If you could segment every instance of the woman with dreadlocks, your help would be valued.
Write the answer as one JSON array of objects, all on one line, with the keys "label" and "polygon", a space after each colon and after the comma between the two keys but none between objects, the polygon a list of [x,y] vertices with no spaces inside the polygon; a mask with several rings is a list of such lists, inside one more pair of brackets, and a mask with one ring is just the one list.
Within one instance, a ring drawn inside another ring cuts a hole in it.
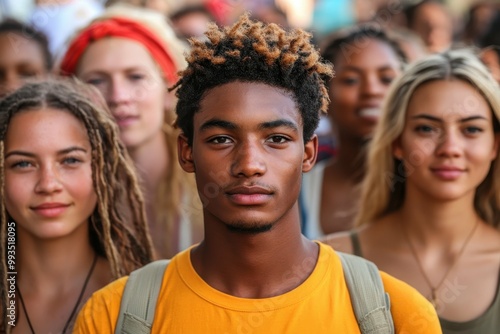
[{"label": "woman with dreadlocks", "polygon": [[174,93],[168,93],[167,87],[177,81],[177,71],[186,65],[183,57],[184,47],[161,15],[133,7],[120,6],[110,8],[106,13],[80,32],[70,44],[67,53],[61,63],[60,68],[63,74],[77,76],[84,81],[93,85],[101,91],[120,130],[120,136],[134,162],[140,176],[145,197],[148,221],[157,257],[169,258],[179,251],[200,240],[202,235],[201,212],[201,204],[194,185],[194,179],[188,174],[182,171],[177,161],[177,150],[176,145],[178,133],[172,126],[175,101]]},{"label": "woman with dreadlocks", "polygon": [[152,250],[147,228],[144,204],[132,163],[118,137],[118,130],[106,111],[104,101],[100,102],[98,93],[80,83],[48,81],[26,85],[0,101],[0,208],[1,216],[0,235],[2,318],[0,332],[25,333],[71,333],[77,312],[94,291],[144,265],[152,260]]}]

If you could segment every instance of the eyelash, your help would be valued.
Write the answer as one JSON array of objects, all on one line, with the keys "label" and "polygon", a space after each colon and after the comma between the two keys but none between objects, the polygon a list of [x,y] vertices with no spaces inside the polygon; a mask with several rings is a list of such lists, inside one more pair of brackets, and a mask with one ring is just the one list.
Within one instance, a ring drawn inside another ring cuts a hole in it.
[{"label": "eyelash", "polygon": [[[270,139],[267,140],[271,140],[272,145],[273,144],[284,144],[290,141],[291,140],[287,137],[282,135],[274,135],[268,138]],[[272,139],[274,139],[278,138],[282,140],[280,142],[276,142],[272,141]]]},{"label": "eyelash", "polygon": [[[26,168],[33,167],[33,163],[31,161],[25,160],[18,160],[20,161],[16,161],[11,164],[11,168],[17,168],[22,169]],[[79,158],[70,156],[62,158],[62,163],[66,165],[74,165],[83,162],[83,160]]]},{"label": "eyelash", "polygon": [[[208,142],[214,144],[218,145],[222,145],[230,143],[231,139],[229,137],[223,136],[216,136],[218,137],[214,137],[208,140]],[[224,142],[218,142],[218,140],[222,140],[221,139],[226,141]]]},{"label": "eyelash", "polygon": [[[419,133],[425,134],[429,134],[433,132],[438,132],[438,128],[428,125],[419,125],[415,127],[415,131]],[[467,135],[475,135],[483,132],[485,131],[481,128],[476,126],[466,126],[462,131]]]},{"label": "eyelash", "polygon": [[76,157],[68,156],[63,159],[63,162],[67,164],[69,159],[73,161],[68,164],[72,165],[77,164],[77,163],[81,163],[82,161],[82,160]]},{"label": "eyelash", "polygon": [[[267,138],[266,141],[272,144],[284,144],[290,141],[291,140],[287,137],[283,135],[273,135]],[[229,137],[222,136],[218,136],[208,140],[209,143],[212,143],[217,145],[221,145],[228,144],[232,142],[232,139]],[[280,141],[278,142],[273,141],[273,139],[280,139]],[[224,140],[224,142],[216,142],[219,140]]]},{"label": "eyelash", "polygon": [[[32,166],[31,162],[26,160],[18,160],[20,161],[16,161],[11,164],[11,168],[17,168],[22,169],[27,168]],[[23,164],[28,164],[31,166],[20,166]]]},{"label": "eyelash", "polygon": [[91,84],[89,85],[97,86],[103,83],[104,81],[105,80],[98,78],[100,79],[95,78],[97,79],[91,79],[86,81],[86,83]]},{"label": "eyelash", "polygon": [[429,133],[433,131],[436,131],[436,128],[432,126],[426,125],[419,125],[415,127],[415,131],[421,133]]},{"label": "eyelash", "polygon": [[465,132],[472,135],[480,133],[482,133],[484,130],[481,128],[473,126],[469,126],[464,129]]}]

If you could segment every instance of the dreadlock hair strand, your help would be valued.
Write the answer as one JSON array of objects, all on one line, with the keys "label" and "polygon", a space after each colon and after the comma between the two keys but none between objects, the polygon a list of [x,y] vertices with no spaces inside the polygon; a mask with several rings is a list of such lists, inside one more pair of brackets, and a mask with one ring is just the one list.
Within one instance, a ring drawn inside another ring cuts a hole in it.
[{"label": "dreadlock hair strand", "polygon": [[[143,197],[133,165],[124,146],[119,139],[117,126],[106,111],[106,104],[94,88],[73,80],[49,80],[43,82],[27,84],[15,92],[0,100],[0,195],[2,199],[0,203],[0,240],[1,272],[0,295],[4,306],[8,305],[7,266],[6,258],[7,234],[7,225],[10,218],[5,206],[5,163],[4,159],[5,141],[10,121],[15,114],[26,111],[45,108],[54,108],[71,114],[81,121],[87,132],[92,150],[92,174],[93,184],[97,197],[97,204],[90,218],[89,229],[89,242],[97,253],[109,261],[113,280],[125,275],[153,260],[152,244],[148,231]],[[3,319],[7,319],[7,310],[2,306]],[[5,330],[5,320],[2,324]]]}]

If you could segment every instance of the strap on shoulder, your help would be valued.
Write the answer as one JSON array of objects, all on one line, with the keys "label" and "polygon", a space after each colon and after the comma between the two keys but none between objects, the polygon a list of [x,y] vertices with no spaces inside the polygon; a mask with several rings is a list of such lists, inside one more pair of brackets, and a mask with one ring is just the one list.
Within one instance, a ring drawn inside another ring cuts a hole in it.
[{"label": "strap on shoulder", "polygon": [[165,270],[171,260],[158,260],[134,271],[130,275],[127,281],[122,298],[120,308],[120,312],[115,330],[115,334],[149,334],[153,323],[158,296],[161,286]]},{"label": "strap on shoulder", "polygon": [[342,262],[345,279],[350,294],[352,305],[362,334],[379,334],[386,333],[390,334],[394,333],[394,326],[392,316],[390,310],[390,304],[389,295],[385,292],[382,280],[379,271],[375,264],[362,258],[353,255],[337,252]]}]

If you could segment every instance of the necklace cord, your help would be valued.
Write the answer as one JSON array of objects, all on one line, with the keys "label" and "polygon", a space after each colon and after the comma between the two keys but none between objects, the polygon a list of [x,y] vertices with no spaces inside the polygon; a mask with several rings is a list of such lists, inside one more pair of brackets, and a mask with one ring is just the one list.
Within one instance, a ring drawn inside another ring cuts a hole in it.
[{"label": "necklace cord", "polygon": [[430,280],[425,271],[414,246],[411,242],[408,234],[406,230],[401,226],[405,238],[410,248],[412,255],[414,258],[420,271],[422,276],[431,290],[431,302],[435,308],[437,303],[437,298],[436,293],[457,263],[459,258],[461,257],[470,241],[476,230],[479,225],[479,218],[478,218],[473,228],[464,241],[458,253],[455,257],[443,276],[437,285],[434,287]]},{"label": "necklace cord", "polygon": [[[85,281],[75,305],[61,333],[64,334],[68,328],[75,314],[82,299],[87,286],[89,282],[97,262],[98,256],[96,252],[91,267],[86,277]],[[35,332],[29,317],[22,295],[18,286],[16,284],[16,289],[18,293],[21,305],[26,316],[26,318],[32,334],[35,334]]]}]

